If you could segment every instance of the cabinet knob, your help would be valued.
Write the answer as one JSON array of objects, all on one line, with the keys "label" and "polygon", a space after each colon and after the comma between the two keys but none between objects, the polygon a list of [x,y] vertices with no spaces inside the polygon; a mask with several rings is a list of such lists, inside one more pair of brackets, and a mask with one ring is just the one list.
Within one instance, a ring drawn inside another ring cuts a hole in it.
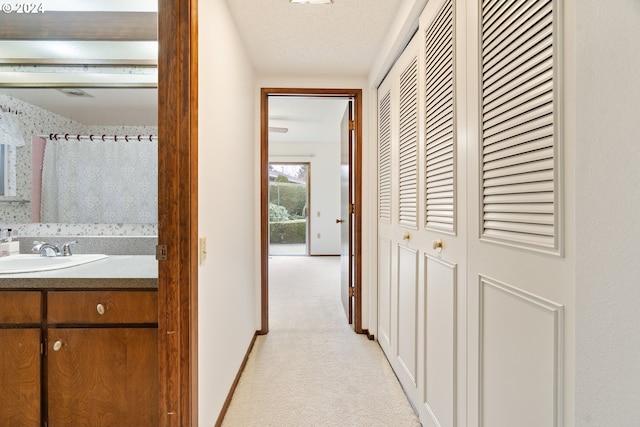
[{"label": "cabinet knob", "polygon": [[96,309],[99,315],[103,315],[105,312],[105,308],[103,304],[97,304],[97,305]]},{"label": "cabinet knob", "polygon": [[438,252],[442,252],[443,248],[443,242],[441,239],[437,239],[433,241],[433,249]]},{"label": "cabinet knob", "polygon": [[62,349],[63,344],[61,340],[57,340],[53,345],[53,350],[57,352],[58,351]]}]

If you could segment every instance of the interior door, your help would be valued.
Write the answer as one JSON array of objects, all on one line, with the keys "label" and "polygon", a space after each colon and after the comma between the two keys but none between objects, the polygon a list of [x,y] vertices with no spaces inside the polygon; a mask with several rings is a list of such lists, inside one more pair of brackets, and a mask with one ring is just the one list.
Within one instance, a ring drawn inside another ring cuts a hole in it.
[{"label": "interior door", "polygon": [[353,324],[353,288],[354,284],[353,277],[354,270],[353,235],[352,219],[353,211],[352,209],[353,201],[352,197],[353,193],[351,173],[353,169],[353,102],[350,100],[344,113],[341,123],[341,144],[340,148],[341,152],[341,218],[336,221],[341,225],[341,297],[346,315],[348,319],[349,324]]}]

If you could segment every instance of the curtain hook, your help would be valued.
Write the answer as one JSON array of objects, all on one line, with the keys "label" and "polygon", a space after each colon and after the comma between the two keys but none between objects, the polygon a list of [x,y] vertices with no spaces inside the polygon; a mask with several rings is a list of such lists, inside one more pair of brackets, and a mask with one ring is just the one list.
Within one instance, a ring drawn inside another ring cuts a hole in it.
[{"label": "curtain hook", "polygon": [[90,135],[89,136],[90,141],[94,142],[93,141],[93,139],[94,135],[92,134]]},{"label": "curtain hook", "polygon": [[138,135],[137,139],[139,140],[137,141],[141,141],[141,135]]},{"label": "curtain hook", "polygon": [[64,134],[66,135],[64,137],[67,142],[68,140],[68,134]]},{"label": "curtain hook", "polygon": [[77,140],[80,141],[81,139],[80,135],[78,133],[77,138]]},{"label": "curtain hook", "polygon": [[107,136],[103,134],[102,136],[102,140],[104,143],[105,139],[105,136]]},{"label": "curtain hook", "polygon": [[128,140],[129,136],[127,135],[125,135],[125,141],[128,142],[129,142],[129,138]]}]

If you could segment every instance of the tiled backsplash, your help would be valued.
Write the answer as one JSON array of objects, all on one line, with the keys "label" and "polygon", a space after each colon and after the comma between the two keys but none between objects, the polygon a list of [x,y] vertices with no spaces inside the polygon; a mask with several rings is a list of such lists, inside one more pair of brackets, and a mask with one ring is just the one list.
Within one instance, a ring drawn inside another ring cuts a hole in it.
[{"label": "tiled backsplash", "polygon": [[42,236],[19,237],[16,240],[20,242],[20,253],[30,253],[35,241],[46,241],[47,243],[56,244],[60,247],[65,243],[71,241],[77,241],[78,243],[71,246],[72,253],[77,254],[84,254],[95,253],[111,255],[154,255],[157,242],[157,238],[153,236],[125,237],[119,236],[101,237],[65,236],[61,236],[43,238]]},{"label": "tiled backsplash", "polygon": [[[157,134],[157,126],[88,126],[33,105],[16,99],[4,94],[0,94],[0,105],[21,112],[18,116],[21,124],[25,140],[25,145],[17,150],[18,171],[17,176],[17,199],[29,200],[31,196],[31,136],[36,135],[62,134],[129,135],[144,135]],[[79,236],[83,235],[100,236],[157,236],[157,224],[48,224],[30,223],[30,203],[6,203],[0,202],[0,227],[5,228],[12,228],[17,236]]]}]

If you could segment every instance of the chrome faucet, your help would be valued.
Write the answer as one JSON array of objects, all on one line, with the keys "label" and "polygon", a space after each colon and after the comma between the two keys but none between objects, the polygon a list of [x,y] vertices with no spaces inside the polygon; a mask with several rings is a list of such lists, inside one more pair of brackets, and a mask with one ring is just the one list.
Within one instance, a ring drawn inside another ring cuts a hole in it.
[{"label": "chrome faucet", "polygon": [[32,252],[39,252],[41,257],[54,257],[60,255],[60,249],[56,245],[48,243],[42,242],[34,241],[34,245],[32,248]]},{"label": "chrome faucet", "polygon": [[33,243],[32,252],[40,253],[40,256],[45,257],[68,256],[72,256],[70,245],[78,243],[76,241],[71,241],[67,242],[62,245],[62,250],[58,248],[57,244],[52,244],[44,242],[34,241]]}]

